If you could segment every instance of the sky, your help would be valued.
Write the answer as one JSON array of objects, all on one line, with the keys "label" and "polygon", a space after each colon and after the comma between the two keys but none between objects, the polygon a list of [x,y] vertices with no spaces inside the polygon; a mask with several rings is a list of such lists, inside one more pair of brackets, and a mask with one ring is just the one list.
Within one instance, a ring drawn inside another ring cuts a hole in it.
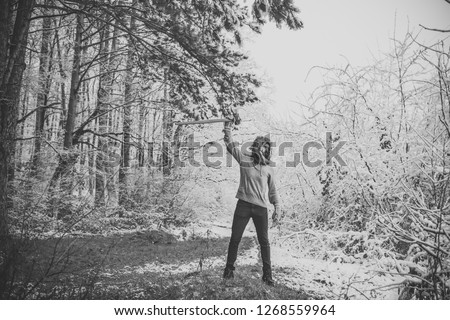
[{"label": "sky", "polygon": [[314,71],[307,75],[313,66],[323,66],[346,65],[347,61],[354,65],[369,65],[392,47],[392,38],[403,39],[407,31],[419,32],[424,43],[433,43],[445,37],[450,37],[450,33],[446,34],[428,31],[419,26],[419,23],[429,28],[450,29],[450,4],[443,0],[294,0],[295,4],[301,11],[299,15],[304,24],[304,28],[297,31],[291,31],[286,27],[278,30],[272,22],[264,26],[262,34],[253,37],[246,42],[248,53],[259,69],[257,74],[263,74],[270,79],[272,91],[271,98],[273,102],[269,111],[275,115],[297,107],[295,102],[310,94],[313,89],[322,83],[320,74]]}]

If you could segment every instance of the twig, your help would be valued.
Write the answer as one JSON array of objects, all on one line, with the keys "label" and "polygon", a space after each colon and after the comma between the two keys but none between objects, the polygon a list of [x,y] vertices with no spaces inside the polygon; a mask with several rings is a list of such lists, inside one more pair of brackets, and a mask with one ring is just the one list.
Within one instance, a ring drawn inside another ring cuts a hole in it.
[{"label": "twig", "polygon": [[[449,33],[450,31],[450,29],[447,30],[441,29],[432,28],[426,27],[421,24],[418,25],[426,30],[444,33]],[[448,0],[444,0],[449,3],[450,3]]]}]

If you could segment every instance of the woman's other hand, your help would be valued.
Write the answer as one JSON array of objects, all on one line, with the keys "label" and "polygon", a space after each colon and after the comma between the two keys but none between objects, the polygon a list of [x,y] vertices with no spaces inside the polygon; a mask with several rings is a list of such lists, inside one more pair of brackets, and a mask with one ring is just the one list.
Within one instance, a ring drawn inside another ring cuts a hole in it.
[{"label": "woman's other hand", "polygon": [[276,223],[274,224],[278,223],[279,215],[279,210],[276,206],[272,215],[272,219],[273,223]]}]

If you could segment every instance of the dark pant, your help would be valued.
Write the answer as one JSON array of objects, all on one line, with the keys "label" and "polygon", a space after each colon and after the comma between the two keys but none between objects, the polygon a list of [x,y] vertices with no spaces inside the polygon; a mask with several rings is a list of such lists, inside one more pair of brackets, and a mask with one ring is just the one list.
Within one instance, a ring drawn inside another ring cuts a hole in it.
[{"label": "dark pant", "polygon": [[267,208],[252,204],[242,200],[238,200],[233,219],[232,228],[232,233],[228,250],[227,263],[227,267],[233,269],[237,257],[238,247],[245,229],[248,223],[250,218],[252,218],[256,229],[257,235],[261,250],[261,255],[263,263],[263,269],[265,272],[271,270],[270,251],[270,247],[268,235],[268,217]]}]

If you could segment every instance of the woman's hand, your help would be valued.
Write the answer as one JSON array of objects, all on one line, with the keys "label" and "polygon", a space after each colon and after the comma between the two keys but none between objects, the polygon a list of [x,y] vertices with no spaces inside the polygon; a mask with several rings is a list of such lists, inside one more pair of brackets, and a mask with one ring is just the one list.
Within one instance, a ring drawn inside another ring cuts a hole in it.
[{"label": "woman's hand", "polygon": [[276,206],[272,215],[272,219],[273,223],[277,223],[278,221],[278,214],[279,208],[278,210]]},{"label": "woman's hand", "polygon": [[233,126],[233,125],[232,121],[227,121],[229,122],[224,122],[224,130],[223,128],[224,136],[224,140],[226,143],[231,142],[231,133]]}]

